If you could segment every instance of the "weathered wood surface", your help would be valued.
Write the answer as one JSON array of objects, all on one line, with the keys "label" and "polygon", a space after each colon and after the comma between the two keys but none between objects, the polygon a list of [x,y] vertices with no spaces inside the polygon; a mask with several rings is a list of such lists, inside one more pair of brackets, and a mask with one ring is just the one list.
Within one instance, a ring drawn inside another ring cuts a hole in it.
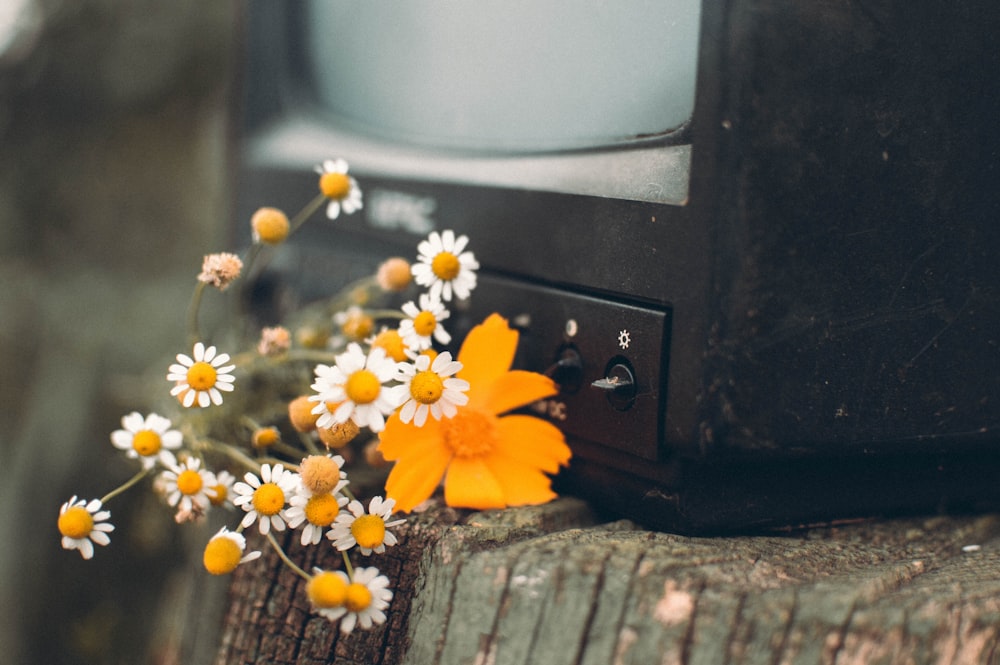
[{"label": "weathered wood surface", "polygon": [[[332,624],[309,611],[302,582],[269,552],[260,563],[240,567],[234,582],[216,663],[476,665],[525,664],[567,665],[693,663],[970,663],[1000,661],[1000,518],[993,516],[862,522],[783,535],[713,538],[696,538],[645,531],[626,521],[594,525],[584,504],[565,498],[546,507],[474,514],[434,505],[403,527],[402,542],[377,561],[398,589],[384,627],[343,637]],[[329,546],[304,552],[290,544],[290,551],[307,565],[334,565],[338,558]]]}]

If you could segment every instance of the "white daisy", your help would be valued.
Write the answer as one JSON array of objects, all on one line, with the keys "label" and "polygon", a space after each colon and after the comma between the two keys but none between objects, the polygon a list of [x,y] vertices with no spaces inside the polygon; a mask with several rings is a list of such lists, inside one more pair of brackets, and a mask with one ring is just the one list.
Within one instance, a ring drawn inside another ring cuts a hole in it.
[{"label": "white daisy", "polygon": [[208,495],[211,505],[218,507],[233,507],[232,496],[232,489],[236,479],[232,474],[225,470],[222,470],[215,474],[209,472],[210,476],[206,481],[206,494]]},{"label": "white daisy", "polygon": [[177,430],[171,430],[171,420],[151,412],[145,418],[139,413],[134,411],[121,419],[122,428],[111,433],[110,438],[115,448],[125,451],[127,457],[140,459],[143,469],[150,469],[158,460],[165,466],[174,458],[168,451],[178,449],[182,443],[182,434]]},{"label": "white daisy", "polygon": [[[337,356],[335,366],[319,364],[315,369],[316,380],[311,386],[318,394],[310,396],[308,400],[318,402],[311,413],[320,415],[315,426],[322,428],[341,424],[350,419],[360,427],[367,427],[375,434],[384,428],[385,419],[398,405],[402,394],[397,387],[389,388],[383,384],[399,379],[401,364],[387,357],[385,350],[380,347],[372,348],[366,357],[360,346],[351,342],[345,352]],[[330,410],[332,404],[336,405],[335,410]]]},{"label": "white daisy", "polygon": [[315,167],[315,171],[320,174],[319,187],[322,193],[330,200],[326,212],[329,219],[337,219],[342,211],[345,214],[352,214],[363,207],[361,190],[356,180],[348,174],[349,167],[346,161],[340,158],[332,160],[326,160],[320,165]]},{"label": "white daisy", "polygon": [[348,499],[339,492],[348,483],[345,479],[338,483],[335,490],[323,493],[314,494],[300,484],[298,491],[289,499],[290,506],[286,512],[286,517],[289,527],[293,529],[303,526],[300,542],[304,546],[318,544],[322,537],[324,529],[330,527],[340,513],[340,509],[348,503]]},{"label": "white daisy", "polygon": [[387,546],[393,546],[398,542],[394,534],[388,529],[404,523],[405,519],[390,521],[395,504],[395,500],[391,498],[385,499],[376,495],[369,503],[369,511],[366,515],[363,505],[357,499],[348,503],[348,511],[339,514],[327,536],[338,550],[343,551],[357,545],[363,555],[369,555],[373,552],[382,554]]},{"label": "white daisy", "polygon": [[216,347],[210,346],[206,348],[203,343],[199,342],[193,346],[193,359],[185,354],[176,355],[177,363],[170,365],[167,380],[177,383],[170,394],[176,396],[180,394],[183,406],[190,407],[196,403],[203,408],[210,404],[221,405],[223,400],[220,391],[232,391],[235,378],[231,373],[235,365],[225,365],[230,359],[230,355],[223,353],[216,355]]},{"label": "white daisy", "polygon": [[453,231],[445,230],[440,235],[436,232],[431,232],[426,240],[420,242],[418,246],[418,260],[411,268],[414,279],[418,285],[430,287],[429,295],[433,298],[451,302],[453,292],[457,299],[462,300],[467,298],[476,285],[476,272],[479,266],[472,252],[464,251],[468,241],[467,236],[463,235],[456,238]]},{"label": "white daisy", "polygon": [[163,488],[167,502],[170,506],[177,507],[179,512],[186,514],[193,513],[202,514],[210,507],[210,498],[207,492],[215,478],[211,473],[201,468],[201,459],[194,457],[189,457],[182,463],[173,465],[161,473]]},{"label": "white daisy", "polygon": [[285,506],[289,498],[294,492],[298,482],[296,474],[285,469],[282,464],[276,464],[273,468],[268,464],[262,464],[260,477],[248,471],[244,476],[245,482],[234,483],[233,490],[237,496],[233,502],[235,506],[242,507],[247,513],[240,524],[244,529],[259,520],[258,528],[261,534],[266,535],[272,526],[276,531],[283,531],[286,525]]},{"label": "white daisy", "polygon": [[203,564],[207,571],[214,575],[221,575],[230,573],[239,565],[256,559],[261,556],[261,551],[254,551],[244,554],[246,547],[246,538],[240,533],[230,531],[224,525],[217,534],[210,539],[205,548],[203,555]]},{"label": "white daisy", "polygon": [[61,545],[67,550],[78,549],[83,558],[89,560],[94,554],[94,543],[106,547],[110,542],[109,533],[114,530],[114,526],[106,521],[110,518],[110,511],[101,510],[102,502],[96,498],[90,501],[80,500],[75,496],[61,506],[58,521],[58,528],[62,536]]},{"label": "white daisy", "polygon": [[402,320],[399,326],[399,332],[407,348],[418,351],[430,348],[434,340],[443,345],[447,345],[451,341],[451,336],[440,322],[451,315],[439,299],[435,299],[429,294],[421,294],[419,298],[419,307],[411,301],[403,305],[402,309],[408,318]]},{"label": "white daisy", "polygon": [[470,384],[466,380],[453,377],[462,367],[461,363],[453,360],[449,351],[437,355],[432,362],[428,355],[419,355],[413,364],[405,364],[401,369],[406,398],[399,412],[399,418],[404,424],[412,421],[418,428],[423,426],[429,414],[436,420],[453,417],[457,412],[457,407],[466,405],[469,399],[465,391],[469,390]]},{"label": "white daisy", "polygon": [[341,571],[329,571],[315,570],[315,574],[307,585],[307,594],[317,612],[332,621],[342,619],[340,629],[345,634],[349,634],[359,624],[364,630],[385,622],[386,618],[384,611],[388,608],[394,593],[388,588],[389,580],[374,567],[362,567],[354,569],[352,579]]}]

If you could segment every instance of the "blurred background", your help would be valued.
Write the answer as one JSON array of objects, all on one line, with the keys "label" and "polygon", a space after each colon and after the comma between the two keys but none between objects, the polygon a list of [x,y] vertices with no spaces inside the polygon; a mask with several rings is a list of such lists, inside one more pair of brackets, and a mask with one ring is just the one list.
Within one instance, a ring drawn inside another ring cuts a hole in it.
[{"label": "blurred background", "polygon": [[171,513],[148,492],[132,491],[111,501],[112,543],[87,561],[60,546],[56,522],[60,505],[74,495],[98,498],[131,476],[138,467],[113,450],[108,437],[129,410],[148,411],[148,376],[164,374],[173,354],[185,350],[184,317],[203,253],[230,249],[225,234],[229,205],[234,49],[238,32],[237,2],[215,0],[4,0],[0,5],[0,285],[0,453],[4,469],[0,486],[0,663],[197,663],[209,649],[225,587],[200,571],[200,550],[187,548],[185,542],[204,542],[209,525],[176,527]]}]

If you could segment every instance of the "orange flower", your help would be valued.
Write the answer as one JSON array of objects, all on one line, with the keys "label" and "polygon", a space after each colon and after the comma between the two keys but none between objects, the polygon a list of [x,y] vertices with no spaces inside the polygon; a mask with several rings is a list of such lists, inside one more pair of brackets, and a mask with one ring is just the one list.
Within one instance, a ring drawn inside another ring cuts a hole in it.
[{"label": "orange flower", "polygon": [[431,495],[443,476],[445,501],[449,506],[485,509],[545,503],[555,497],[549,476],[569,461],[571,453],[560,430],[547,421],[528,415],[506,413],[557,393],[553,380],[537,373],[509,369],[514,357],[519,335],[498,314],[493,314],[469,333],[458,355],[463,367],[456,376],[470,382],[469,403],[459,407],[454,418],[430,419],[421,427],[403,423],[397,413],[392,415],[380,435],[379,449],[387,460],[396,462],[386,482],[386,496],[395,499],[397,510],[408,511]]}]

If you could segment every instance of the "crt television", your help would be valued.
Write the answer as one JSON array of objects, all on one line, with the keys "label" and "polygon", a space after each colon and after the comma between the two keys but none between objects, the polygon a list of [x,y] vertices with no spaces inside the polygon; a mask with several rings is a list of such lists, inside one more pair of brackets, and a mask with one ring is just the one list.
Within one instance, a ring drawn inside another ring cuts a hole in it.
[{"label": "crt television", "polygon": [[332,155],[347,158],[366,195],[362,213],[305,225],[257,285],[257,295],[291,293],[304,300],[370,271],[386,255],[411,256],[417,240],[436,228],[467,234],[481,266],[479,286],[455,326],[467,326],[496,310],[522,329],[521,366],[551,373],[563,389],[546,409],[566,433],[575,457],[556,487],[593,499],[595,508],[657,528],[693,532],[742,531],[916,511],[989,509],[1000,500],[1000,122],[999,6],[989,1],[871,2],[764,0],[623,0],[619,2],[440,1],[432,0],[286,3],[257,0],[246,5],[236,229],[262,204],[291,210],[314,195],[314,181],[301,175]]}]

